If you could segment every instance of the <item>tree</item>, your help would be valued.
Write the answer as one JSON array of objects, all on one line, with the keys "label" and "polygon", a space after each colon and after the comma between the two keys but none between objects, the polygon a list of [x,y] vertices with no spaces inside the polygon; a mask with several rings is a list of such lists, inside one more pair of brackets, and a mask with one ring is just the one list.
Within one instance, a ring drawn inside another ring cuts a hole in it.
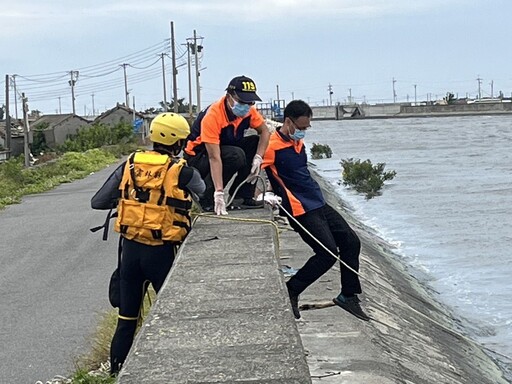
[{"label": "tree", "polygon": [[340,162],[343,168],[342,176],[344,185],[352,187],[358,192],[366,194],[366,199],[370,199],[381,194],[380,190],[383,186],[385,181],[393,179],[396,175],[396,171],[384,171],[385,163],[378,163],[374,166],[369,159],[361,162],[361,160],[359,159],[348,158],[350,159],[344,159]]},{"label": "tree", "polygon": [[[185,98],[179,98],[177,99],[178,109],[178,113],[185,113],[189,112],[189,104],[184,102]],[[174,98],[170,101],[172,102],[167,102],[167,110],[170,111],[174,111]],[[159,103],[161,107],[161,111],[165,110],[164,109],[165,103],[162,101]],[[193,107],[193,111],[197,110],[196,109],[194,105]]]}]

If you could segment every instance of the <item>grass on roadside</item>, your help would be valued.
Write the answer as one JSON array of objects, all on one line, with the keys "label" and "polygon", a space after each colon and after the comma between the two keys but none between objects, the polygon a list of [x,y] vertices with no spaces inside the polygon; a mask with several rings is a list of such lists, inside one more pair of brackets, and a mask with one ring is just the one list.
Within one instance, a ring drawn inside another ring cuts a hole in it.
[{"label": "grass on roadside", "polygon": [[[109,358],[110,346],[111,341],[114,334],[117,322],[117,309],[113,309],[102,314],[99,320],[98,325],[95,331],[91,336],[91,350],[76,358],[75,365],[77,370],[71,378],[71,384],[111,384],[115,382],[115,378],[110,377],[108,372],[97,372],[103,362],[107,362]],[[151,306],[156,298],[156,294],[151,285],[144,300],[143,313],[142,319],[148,315]]]},{"label": "grass on roadside", "polygon": [[25,195],[44,192],[52,189],[60,184],[83,178],[93,172],[97,171],[118,160],[116,156],[109,152],[101,149],[93,149],[82,153],[74,152],[69,152],[65,153],[54,161],[25,169],[22,158],[16,158],[0,164],[0,209],[10,204],[20,203],[21,198]]}]

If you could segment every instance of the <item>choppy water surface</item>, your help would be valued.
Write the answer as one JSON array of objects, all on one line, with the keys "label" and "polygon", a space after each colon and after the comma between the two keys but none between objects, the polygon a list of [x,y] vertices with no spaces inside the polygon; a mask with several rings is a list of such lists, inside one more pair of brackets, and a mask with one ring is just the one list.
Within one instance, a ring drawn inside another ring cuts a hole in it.
[{"label": "choppy water surface", "polygon": [[395,252],[428,285],[439,293],[439,299],[465,319],[468,333],[490,349],[512,357],[512,117],[502,116],[432,118],[343,121],[314,121],[305,139],[308,147],[313,143],[329,144],[333,152],[332,158],[314,161],[321,176],[336,186],[341,179],[341,159],[352,158],[386,163],[386,170],[396,170],[397,176],[386,184],[382,196],[369,200],[345,187],[339,185],[336,190],[352,208],[356,216],[396,247]]}]

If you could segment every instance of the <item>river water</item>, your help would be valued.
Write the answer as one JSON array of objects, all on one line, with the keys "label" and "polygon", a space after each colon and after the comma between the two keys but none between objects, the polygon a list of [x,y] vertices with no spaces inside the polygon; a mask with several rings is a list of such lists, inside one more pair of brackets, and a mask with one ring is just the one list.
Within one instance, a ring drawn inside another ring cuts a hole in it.
[{"label": "river water", "polygon": [[[305,138],[309,158],[321,177],[332,183],[358,219],[373,229],[394,248],[394,252],[409,268],[414,275],[435,292],[438,300],[450,307],[463,323],[467,334],[488,348],[506,356],[512,355],[512,117],[506,116],[456,117],[329,121],[314,121]],[[385,170],[394,170],[398,173],[393,180],[387,181],[381,195],[369,200],[347,187],[340,185],[342,168],[339,160],[351,158],[386,164]],[[313,143],[328,144],[334,153],[330,159],[312,160],[309,149]]]}]

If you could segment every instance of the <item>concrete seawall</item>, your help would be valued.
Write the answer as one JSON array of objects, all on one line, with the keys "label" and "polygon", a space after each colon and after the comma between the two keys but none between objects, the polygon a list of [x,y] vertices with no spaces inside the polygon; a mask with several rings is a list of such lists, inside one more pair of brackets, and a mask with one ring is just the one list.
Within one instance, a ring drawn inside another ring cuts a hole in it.
[{"label": "concrete seawall", "polygon": [[360,236],[362,242],[361,271],[364,294],[360,296],[367,311],[376,320],[364,322],[333,306],[331,300],[340,292],[339,267],[335,267],[302,294],[299,303],[303,307],[302,318],[296,322],[291,314],[282,271],[283,267],[299,268],[311,255],[311,251],[288,225],[280,224],[277,236],[276,228],[265,222],[272,216],[268,210],[232,211],[226,220],[210,217],[199,217],[192,232],[180,250],[176,263],[140,332],[118,379],[120,383],[276,383],[427,384],[435,383],[458,384],[504,384],[508,382],[497,364],[475,343],[453,331],[457,326],[457,320],[444,308],[433,300],[427,292],[392,255],[387,245],[351,217],[330,186],[319,180],[330,204],[340,210]]},{"label": "concrete seawall", "polygon": [[512,102],[495,102],[464,104],[442,105],[412,105],[411,103],[365,104],[323,106],[313,106],[313,120],[375,119],[398,118],[441,117],[458,116],[491,115],[512,115]]}]

